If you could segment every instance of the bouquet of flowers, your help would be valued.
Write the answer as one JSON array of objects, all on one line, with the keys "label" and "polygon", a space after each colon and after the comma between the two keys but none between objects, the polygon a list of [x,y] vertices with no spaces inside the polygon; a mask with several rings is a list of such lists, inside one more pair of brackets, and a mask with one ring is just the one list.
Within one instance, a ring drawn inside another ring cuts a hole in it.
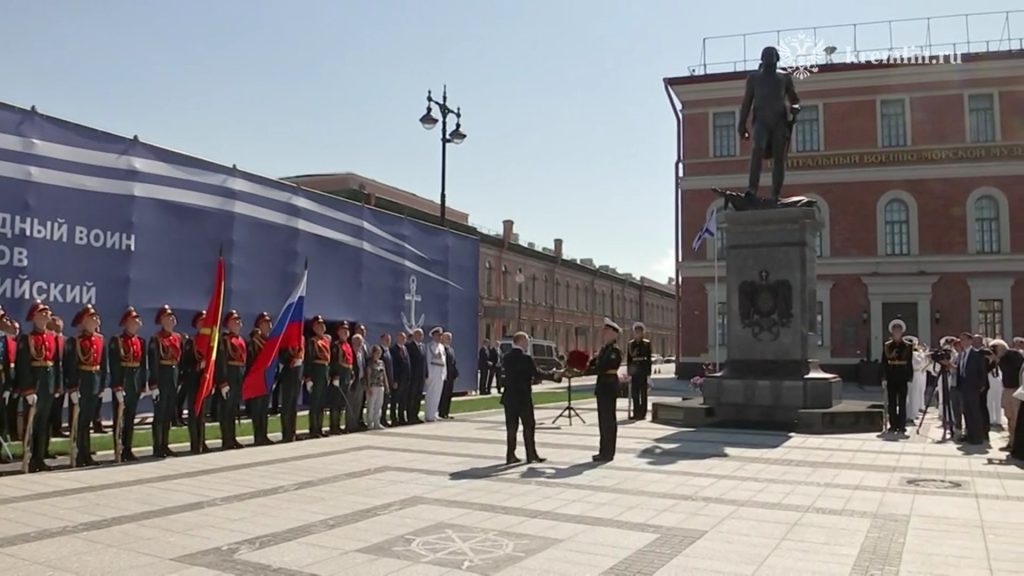
[{"label": "bouquet of flowers", "polygon": [[571,350],[566,361],[566,367],[563,376],[569,378],[579,377],[585,374],[587,369],[590,357],[587,353],[581,350]]},{"label": "bouquet of flowers", "polygon": [[692,391],[698,392],[702,392],[702,388],[704,380],[704,377],[701,375],[696,375],[690,379],[690,387]]}]

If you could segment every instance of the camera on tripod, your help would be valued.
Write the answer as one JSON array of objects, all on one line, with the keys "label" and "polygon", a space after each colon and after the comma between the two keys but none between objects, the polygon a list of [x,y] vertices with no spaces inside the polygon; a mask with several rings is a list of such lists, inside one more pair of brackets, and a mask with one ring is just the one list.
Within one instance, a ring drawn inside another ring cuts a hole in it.
[{"label": "camera on tripod", "polygon": [[943,348],[930,351],[929,356],[930,360],[937,363],[947,362],[951,361],[952,357],[951,351]]}]

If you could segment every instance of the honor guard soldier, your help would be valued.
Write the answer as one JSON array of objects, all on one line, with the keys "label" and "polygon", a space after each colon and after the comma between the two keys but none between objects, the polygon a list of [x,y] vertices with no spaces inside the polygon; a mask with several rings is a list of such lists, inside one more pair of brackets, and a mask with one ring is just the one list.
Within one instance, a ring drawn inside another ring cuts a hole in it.
[{"label": "honor guard soldier", "polygon": [[153,428],[153,455],[158,458],[178,456],[168,446],[171,426],[177,406],[177,389],[182,358],[183,337],[174,331],[177,321],[174,311],[167,305],[163,305],[156,313],[155,322],[160,327],[159,331],[150,338],[148,349],[149,359],[149,388],[154,407]]},{"label": "honor guard soldier", "polygon": [[633,405],[632,420],[645,420],[647,411],[649,379],[652,371],[651,361],[652,347],[649,339],[644,338],[646,327],[642,322],[637,322],[632,325],[633,338],[629,343],[627,351],[627,368],[631,381],[631,393]]},{"label": "honor guard soldier", "polygon": [[304,345],[286,347],[282,346],[279,351],[280,367],[278,382],[281,392],[280,416],[282,435],[282,442],[293,442],[296,438],[296,422],[297,404],[300,388],[303,380],[305,348]]},{"label": "honor guard soldier", "polygon": [[[262,394],[246,401],[247,405],[247,410],[251,419],[254,437],[254,445],[263,446],[273,444],[268,435],[269,401],[269,394]],[[264,346],[272,328],[271,316],[266,312],[261,312],[255,319],[254,328],[251,332],[248,344],[246,374],[250,370],[258,355]],[[273,387],[277,388],[278,384],[275,382]]]},{"label": "honor guard soldier", "polygon": [[[0,305],[0,436],[5,436],[9,439],[15,439],[17,435],[17,396],[14,375],[14,363],[16,348],[16,342],[14,336],[14,323],[12,318],[6,314],[5,310]],[[6,458],[6,453],[1,453],[0,459]]]},{"label": "honor guard soldier", "polygon": [[[205,421],[208,408],[211,403],[209,395],[203,398],[200,408],[196,411],[195,402],[198,394],[203,373],[207,365],[206,351],[197,349],[195,344],[199,335],[199,326],[206,316],[206,311],[199,311],[192,318],[191,325],[196,332],[194,337],[190,338],[183,337],[183,348],[181,366],[181,379],[183,383],[180,393],[185,396],[188,413],[188,426],[190,442],[190,452],[194,454],[207,453],[209,449],[205,441]],[[181,410],[178,404],[175,410]]]},{"label": "honor guard soldier", "polygon": [[604,318],[602,334],[603,345],[598,354],[596,362],[597,378],[595,389],[597,402],[600,436],[600,444],[599,453],[593,456],[593,462],[611,462],[615,455],[617,431],[616,406],[620,386],[618,372],[622,359],[622,353],[617,344],[617,339],[621,329],[617,324],[608,318]]},{"label": "honor guard soldier", "polygon": [[38,300],[30,306],[26,320],[31,323],[31,331],[18,337],[15,364],[16,378],[20,394],[26,404],[26,420],[24,433],[23,472],[31,472],[50,470],[44,459],[49,443],[49,418],[51,402],[59,387],[56,377],[60,372],[61,359],[56,335],[46,328],[52,314],[48,306]]},{"label": "honor guard soldier", "polygon": [[[67,389],[67,379],[70,375],[65,372],[72,370],[73,365],[65,363],[65,348],[66,340],[64,334],[64,322],[60,316],[52,315],[47,325],[47,330],[54,333],[57,343],[58,356],[62,359],[59,371],[55,374],[55,380],[58,384],[59,390],[55,391],[49,416],[51,429],[50,439],[67,437],[62,430],[63,419],[62,415]],[[69,434],[73,413],[77,406],[68,401],[68,412]],[[50,459],[54,457],[48,450],[46,458]]]},{"label": "honor guard soldier", "polygon": [[324,436],[322,423],[327,394],[329,365],[331,357],[331,339],[325,334],[326,329],[325,321],[321,315],[316,315],[312,321],[313,336],[306,341],[304,377],[310,393],[309,422],[309,434],[311,438],[319,438]]},{"label": "honor guard soldier", "polygon": [[221,400],[219,415],[220,421],[222,449],[239,449],[243,447],[236,439],[236,421],[241,395],[241,388],[247,364],[247,344],[240,334],[241,320],[236,310],[230,310],[223,319],[223,323],[227,330],[223,335],[222,347],[219,348],[217,358],[217,378]]},{"label": "honor guard soldier", "polygon": [[329,410],[329,433],[333,435],[342,434],[341,421],[341,415],[345,407],[345,395],[352,383],[354,356],[349,340],[349,325],[347,321],[343,321],[338,324],[336,331],[337,339],[331,344],[331,362],[330,375],[331,385],[328,390],[327,399]]},{"label": "honor guard soldier", "polygon": [[65,348],[64,362],[68,395],[72,404],[78,407],[77,428],[74,432],[76,443],[76,458],[71,466],[92,466],[98,463],[91,457],[91,421],[108,375],[107,355],[103,337],[98,331],[100,324],[100,316],[92,305],[86,305],[73,318],[71,327],[80,329],[79,334],[68,338]]},{"label": "honor guard soldier", "polygon": [[906,328],[906,324],[901,319],[895,319],[889,323],[888,327],[891,337],[885,343],[883,349],[883,373],[886,383],[889,424],[888,431],[892,433],[905,433],[906,408],[908,385],[913,376],[913,347],[903,339]]},{"label": "honor guard soldier", "polygon": [[115,456],[120,461],[138,461],[133,452],[133,437],[138,401],[146,386],[148,368],[145,342],[137,333],[142,324],[141,318],[135,308],[129,306],[122,315],[119,324],[123,330],[121,334],[110,340],[108,354],[110,369],[110,384],[113,391],[115,422],[114,426],[115,444]]}]

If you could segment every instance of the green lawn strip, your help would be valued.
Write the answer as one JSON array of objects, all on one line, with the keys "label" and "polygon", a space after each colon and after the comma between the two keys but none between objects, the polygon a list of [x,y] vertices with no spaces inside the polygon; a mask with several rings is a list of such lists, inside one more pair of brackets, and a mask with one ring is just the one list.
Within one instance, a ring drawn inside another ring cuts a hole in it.
[{"label": "green lawn strip", "polygon": [[[495,395],[453,400],[451,410],[453,414],[477,412],[501,408],[500,395]],[[553,404],[566,401],[567,395],[563,389],[555,391],[535,391],[533,395],[534,405]],[[136,425],[133,443],[135,447],[150,447],[152,442],[150,423]],[[91,439],[92,449],[101,452],[113,450],[113,436],[109,432],[99,435],[93,434]],[[188,428],[171,428],[169,444],[187,444],[189,440]],[[50,451],[56,455],[66,456],[69,451],[67,438],[56,438],[50,442]],[[236,437],[243,438],[253,435],[250,420],[242,420],[236,427]],[[206,440],[215,440],[220,438],[219,424],[207,422],[206,427]],[[297,429],[300,434],[308,430],[308,414],[299,414],[297,420]],[[281,432],[280,417],[271,417],[268,424],[268,430],[270,434]],[[593,393],[589,390],[574,390],[572,396],[575,401],[592,397]],[[14,458],[21,458],[21,442],[12,442],[8,444]]]}]

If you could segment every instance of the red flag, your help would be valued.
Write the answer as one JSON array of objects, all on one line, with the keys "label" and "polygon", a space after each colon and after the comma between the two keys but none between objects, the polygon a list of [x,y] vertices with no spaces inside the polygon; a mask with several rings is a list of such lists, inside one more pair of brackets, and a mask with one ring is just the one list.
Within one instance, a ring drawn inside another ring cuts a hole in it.
[{"label": "red flag", "polygon": [[198,392],[196,396],[194,409],[197,414],[201,411],[202,403],[210,393],[213,387],[213,375],[220,330],[222,312],[224,288],[224,265],[223,258],[219,255],[217,263],[213,292],[206,310],[206,315],[200,324],[198,334],[195,340],[195,349],[205,360],[206,364],[201,375]]}]

